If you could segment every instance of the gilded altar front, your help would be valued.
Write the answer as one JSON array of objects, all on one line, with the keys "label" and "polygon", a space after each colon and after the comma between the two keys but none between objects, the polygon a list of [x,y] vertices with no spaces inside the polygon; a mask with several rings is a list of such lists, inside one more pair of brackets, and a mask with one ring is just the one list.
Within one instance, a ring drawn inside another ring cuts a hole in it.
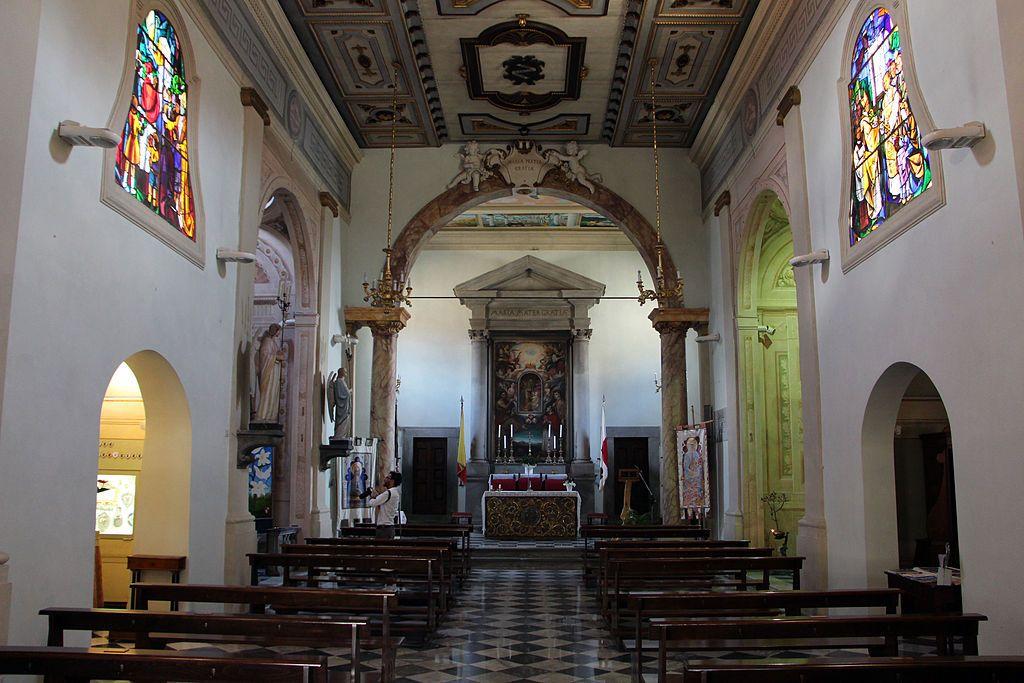
[{"label": "gilded altar front", "polygon": [[574,491],[487,491],[482,495],[483,529],[485,537],[505,539],[560,539],[577,537],[580,521],[580,495]]}]

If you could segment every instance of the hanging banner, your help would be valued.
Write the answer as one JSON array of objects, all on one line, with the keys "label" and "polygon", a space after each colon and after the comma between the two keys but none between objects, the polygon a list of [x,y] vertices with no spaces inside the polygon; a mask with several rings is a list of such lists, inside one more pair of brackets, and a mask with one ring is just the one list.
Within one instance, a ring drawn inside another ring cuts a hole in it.
[{"label": "hanging banner", "polygon": [[705,518],[710,510],[711,503],[707,454],[707,423],[683,427],[677,430],[677,454],[678,482],[680,513],[689,518]]}]

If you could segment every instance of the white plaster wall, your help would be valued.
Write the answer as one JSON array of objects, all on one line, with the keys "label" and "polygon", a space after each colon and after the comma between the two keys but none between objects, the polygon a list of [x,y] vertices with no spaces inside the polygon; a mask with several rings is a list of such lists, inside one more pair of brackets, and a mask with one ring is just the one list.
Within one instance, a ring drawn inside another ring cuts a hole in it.
[{"label": "white plaster wall", "polygon": [[948,410],[956,459],[957,509],[963,566],[965,611],[986,613],[991,620],[982,626],[982,653],[1021,653],[1019,634],[1024,627],[1024,594],[1014,590],[1024,558],[1019,532],[1024,463],[1020,456],[1020,407],[1024,402],[1024,361],[1019,346],[1024,324],[1020,302],[1024,296],[1024,247],[1013,154],[994,1],[976,0],[967,12],[957,0],[911,0],[907,3],[918,77],[936,125],[948,126],[979,118],[987,124],[991,138],[974,149],[943,151],[947,205],[845,275],[839,267],[840,239],[838,220],[842,182],[841,137],[848,130],[840,125],[837,79],[848,72],[848,56],[841,53],[853,10],[848,10],[799,85],[802,95],[812,244],[836,255],[825,279],[815,274],[821,381],[824,473],[830,584],[839,587],[880,583],[884,577],[866,573],[865,519],[880,513],[864,503],[875,495],[863,490],[861,431],[866,403],[875,381],[893,362],[906,361],[921,367],[934,381]]},{"label": "white plaster wall", "polygon": [[[128,0],[43,0],[34,68],[29,58],[18,62],[34,71],[14,280],[0,438],[0,540],[11,557],[11,578],[14,588],[10,642],[41,644],[46,628],[37,610],[54,605],[90,605],[92,588],[95,451],[103,391],[118,363],[139,350],[152,349],[165,357],[178,373],[189,401],[192,423],[191,507],[188,580],[199,582],[222,581],[227,457],[236,266],[218,267],[213,250],[237,243],[242,115],[238,88],[192,21],[185,21],[202,81],[200,102],[191,129],[201,176],[206,230],[206,267],[203,271],[98,201],[103,158],[99,149],[68,149],[52,140],[54,126],[65,117],[100,126],[110,114],[123,68],[129,7]],[[9,37],[1,33],[0,53],[8,55]]]},{"label": "white plaster wall", "polygon": [[[685,150],[670,149],[661,151],[662,224],[664,240],[686,282],[686,303],[690,306],[706,306],[709,295],[704,231],[699,210],[699,175]],[[353,174],[353,215],[345,246],[346,271],[343,290],[352,294],[346,300],[347,305],[362,305],[361,284],[364,270],[371,276],[381,268],[384,259],[380,251],[385,246],[387,205],[388,150],[368,150]],[[458,172],[458,145],[446,145],[438,148],[399,149],[396,155],[393,240],[419,209],[445,190],[447,184]],[[653,158],[651,150],[640,148],[611,148],[604,146],[587,146],[588,154],[584,163],[591,172],[600,173],[606,186],[630,203],[654,226],[655,212]]]},{"label": "white plaster wall", "polygon": [[[468,335],[470,311],[455,298],[414,300],[408,327],[398,335],[398,373],[402,380],[398,413],[399,427],[457,427],[459,423],[459,397],[464,396],[467,402],[467,426],[469,422],[471,354]],[[660,396],[654,392],[654,375],[660,373],[660,340],[647,317],[653,305],[639,306],[634,299],[604,299],[590,310],[593,333],[590,343],[590,404],[592,459],[599,453],[600,408],[602,394],[606,397],[607,426],[661,426]],[[528,254],[607,284],[606,297],[634,296],[636,270],[643,265],[637,252],[511,251],[428,251],[422,252],[413,269],[414,295],[453,297],[452,287]]]}]

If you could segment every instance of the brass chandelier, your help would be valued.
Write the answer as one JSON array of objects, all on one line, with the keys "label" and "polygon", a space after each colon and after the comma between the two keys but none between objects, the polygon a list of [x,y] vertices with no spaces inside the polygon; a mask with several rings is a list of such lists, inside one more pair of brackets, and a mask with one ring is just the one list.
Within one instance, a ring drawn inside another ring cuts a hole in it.
[{"label": "brass chandelier", "polygon": [[394,273],[392,267],[392,249],[391,244],[392,234],[394,171],[396,148],[396,128],[398,116],[397,74],[400,63],[394,63],[392,110],[388,197],[387,210],[387,230],[386,245],[384,249],[385,261],[380,277],[371,283],[364,281],[362,285],[364,290],[364,301],[369,302],[372,307],[391,309],[413,305],[410,298],[412,291],[411,282],[406,282],[402,272]]},{"label": "brass chandelier", "polygon": [[666,306],[673,300],[682,298],[684,285],[681,277],[677,270],[674,283],[669,287],[666,279],[663,266],[663,255],[665,248],[661,235],[660,169],[660,163],[657,139],[657,109],[655,93],[655,69],[658,61],[652,58],[649,62],[651,78],[651,110],[650,115],[652,123],[654,167],[654,178],[657,242],[655,246],[656,258],[656,275],[653,290],[646,289],[643,282],[642,273],[638,269],[638,278],[636,283],[639,291],[638,301],[640,305],[656,300],[660,306]]}]

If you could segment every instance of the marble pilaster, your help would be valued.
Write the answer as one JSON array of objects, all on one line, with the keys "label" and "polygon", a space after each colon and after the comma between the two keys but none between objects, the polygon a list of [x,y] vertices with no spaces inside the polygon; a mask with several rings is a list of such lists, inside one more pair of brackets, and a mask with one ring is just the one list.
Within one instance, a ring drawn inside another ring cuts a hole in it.
[{"label": "marble pilaster", "polygon": [[397,336],[410,316],[404,308],[391,309],[373,309],[378,315],[367,323],[373,338],[371,377],[370,426],[370,435],[379,438],[377,469],[378,481],[382,481],[386,474],[396,468],[395,440],[396,436],[397,358]]},{"label": "marble pilaster", "polygon": [[470,415],[470,439],[468,460],[475,462],[488,462],[490,436],[487,429],[488,344],[489,334],[486,330],[470,329],[469,334],[471,353],[471,384],[469,405]]},{"label": "marble pilaster", "polygon": [[573,445],[572,462],[592,462],[590,430],[591,431],[590,417],[589,360],[589,347],[592,329],[576,329],[572,331],[573,344],[572,383],[573,393]]},{"label": "marble pilaster", "polygon": [[680,524],[676,444],[676,428],[687,422],[686,409],[687,403],[686,380],[686,333],[690,328],[705,325],[708,319],[708,309],[662,308],[654,309],[649,317],[661,340],[661,383],[662,413],[660,465],[660,508],[663,522],[667,524]]},{"label": "marble pilaster", "polygon": [[9,557],[6,553],[0,552],[0,646],[7,645],[12,592],[12,587],[9,581]]}]

